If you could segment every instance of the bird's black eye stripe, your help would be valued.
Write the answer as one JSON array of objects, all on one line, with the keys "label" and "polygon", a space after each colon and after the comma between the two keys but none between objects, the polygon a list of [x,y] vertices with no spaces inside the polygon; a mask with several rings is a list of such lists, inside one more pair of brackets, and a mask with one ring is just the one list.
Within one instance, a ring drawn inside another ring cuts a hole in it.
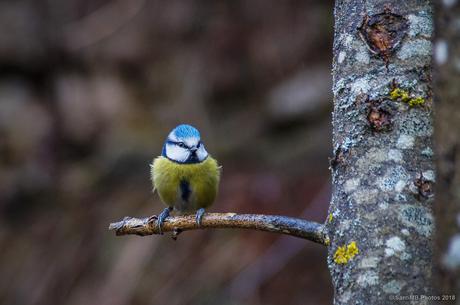
[{"label": "bird's black eye stripe", "polygon": [[169,144],[176,145],[183,148],[188,148],[188,147],[184,142],[180,142],[172,141],[168,140],[167,143]]}]

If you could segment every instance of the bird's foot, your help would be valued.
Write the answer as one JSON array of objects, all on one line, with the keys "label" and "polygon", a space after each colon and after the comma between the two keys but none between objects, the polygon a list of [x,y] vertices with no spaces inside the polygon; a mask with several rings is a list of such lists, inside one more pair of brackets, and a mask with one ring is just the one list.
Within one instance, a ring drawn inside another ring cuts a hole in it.
[{"label": "bird's foot", "polygon": [[197,225],[200,226],[202,225],[202,220],[204,213],[205,215],[205,209],[203,208],[201,208],[197,210],[195,218],[196,222]]},{"label": "bird's foot", "polygon": [[157,223],[158,231],[158,232],[161,236],[163,234],[162,230],[162,226],[166,218],[169,217],[170,213],[172,210],[172,208],[170,207],[166,208],[158,215]]}]

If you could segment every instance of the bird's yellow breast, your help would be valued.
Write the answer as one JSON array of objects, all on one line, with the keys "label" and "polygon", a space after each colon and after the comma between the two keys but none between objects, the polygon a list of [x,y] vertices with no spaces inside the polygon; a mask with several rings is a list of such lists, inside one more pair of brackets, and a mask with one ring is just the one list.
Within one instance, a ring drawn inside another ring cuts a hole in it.
[{"label": "bird's yellow breast", "polygon": [[216,198],[220,176],[220,170],[216,160],[209,156],[205,161],[199,163],[187,164],[182,164],[174,162],[162,156],[155,158],[151,166],[151,175],[154,188],[157,190],[161,200],[168,206],[173,207],[180,212],[187,213],[195,212],[198,208],[205,208],[211,205]]}]

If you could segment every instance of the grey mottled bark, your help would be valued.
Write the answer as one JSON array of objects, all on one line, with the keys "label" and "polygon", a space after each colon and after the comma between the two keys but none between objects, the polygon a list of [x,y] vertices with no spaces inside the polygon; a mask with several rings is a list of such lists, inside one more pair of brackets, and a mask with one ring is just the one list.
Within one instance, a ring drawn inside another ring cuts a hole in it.
[{"label": "grey mottled bark", "polygon": [[457,297],[456,304],[460,304],[460,26],[460,3],[456,1],[437,1],[436,18],[435,62],[436,66],[436,126],[437,176],[438,182],[436,186],[437,194],[435,211],[437,226],[435,247],[436,259],[436,269],[435,283],[440,294],[448,298]]},{"label": "grey mottled bark", "polygon": [[335,8],[335,28],[333,74],[334,107],[333,120],[333,136],[334,156],[331,162],[333,181],[333,194],[327,227],[331,238],[328,257],[328,262],[335,289],[334,304],[390,304],[402,299],[404,304],[426,304],[425,295],[430,295],[432,251],[431,242],[433,227],[432,213],[434,174],[432,142],[432,96],[431,92],[432,12],[430,1],[387,1],[337,0]]}]

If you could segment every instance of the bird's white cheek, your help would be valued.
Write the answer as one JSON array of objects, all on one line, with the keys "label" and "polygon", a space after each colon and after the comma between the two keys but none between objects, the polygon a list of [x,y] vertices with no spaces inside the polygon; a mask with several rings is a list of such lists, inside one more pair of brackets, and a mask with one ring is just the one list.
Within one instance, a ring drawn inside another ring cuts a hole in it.
[{"label": "bird's white cheek", "polygon": [[206,159],[208,155],[208,154],[205,148],[204,149],[204,145],[200,145],[202,146],[197,150],[197,157],[200,162]]},{"label": "bird's white cheek", "polygon": [[184,162],[188,159],[189,155],[189,151],[187,149],[174,145],[167,144],[166,147],[166,156],[170,159],[179,162]]}]

